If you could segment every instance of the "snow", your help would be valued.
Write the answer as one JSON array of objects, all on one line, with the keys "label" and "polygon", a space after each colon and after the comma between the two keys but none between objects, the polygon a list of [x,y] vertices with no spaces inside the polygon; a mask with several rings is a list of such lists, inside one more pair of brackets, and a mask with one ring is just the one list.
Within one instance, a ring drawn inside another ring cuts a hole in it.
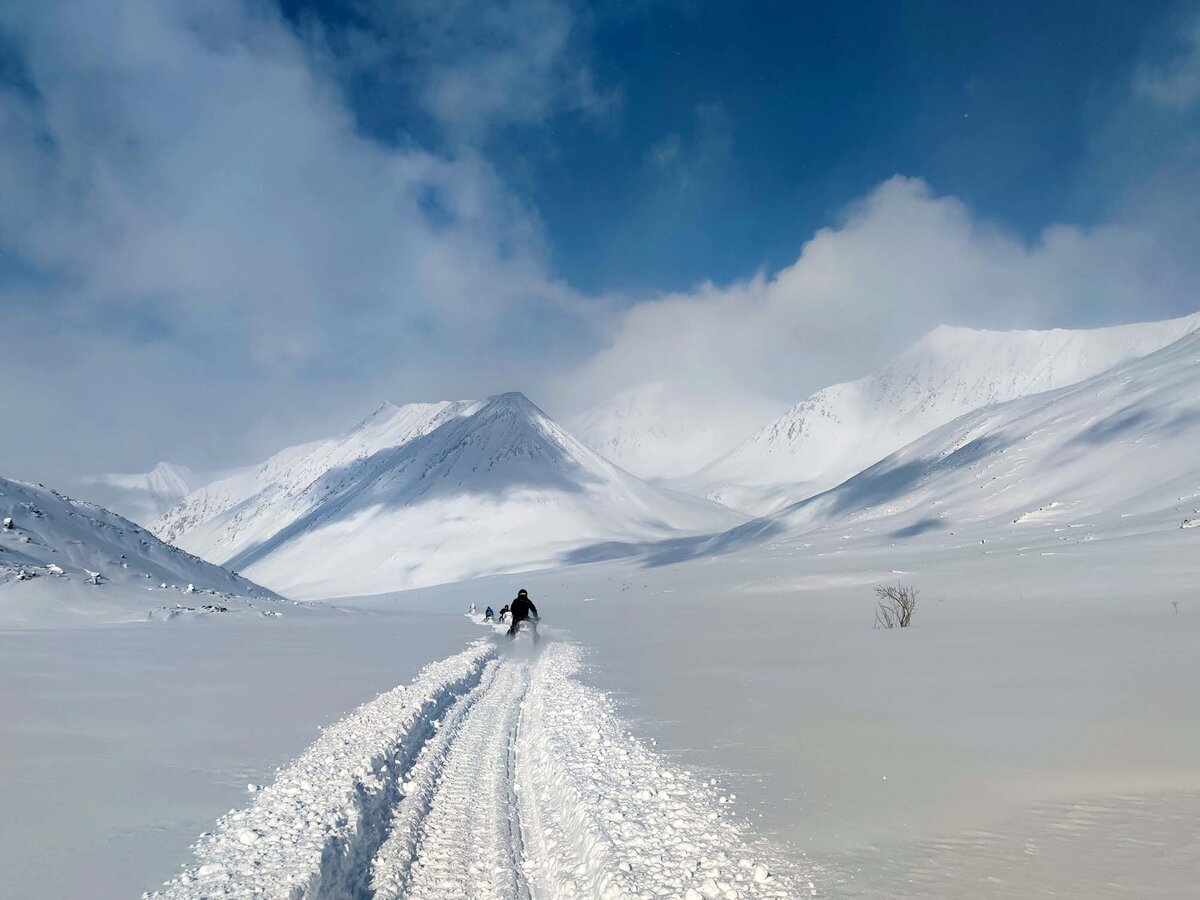
[{"label": "snow", "polygon": [[[31,485],[1,481],[0,545],[37,576],[0,585],[0,679],[8,686],[0,719],[0,895],[124,897],[166,882],[166,896],[293,895],[793,897],[1020,900],[1031,897],[1173,900],[1195,891],[1195,823],[1200,816],[1200,614],[1195,596],[1200,510],[1200,335],[1193,334],[1056,389],[989,404],[941,424],[836,486],[752,522],[689,536],[683,528],[595,527],[596,542],[566,553],[572,564],[297,607],[248,598],[237,615],[204,613],[203,576],[233,578],[155,541],[124,519]],[[178,528],[216,508],[228,525],[273,535],[271,516],[314,525],[303,563],[337,583],[371,584],[369,561],[342,548],[384,535],[370,553],[395,546],[394,516],[457,496],[450,485],[472,485],[464,522],[421,521],[434,534],[475,537],[480,565],[513,522],[509,482],[535,483],[552,503],[624,496],[650,510],[677,499],[598,459],[517,396],[438,409],[383,408],[357,436],[309,445],[225,481],[170,520]],[[543,644],[499,641],[462,611],[500,605],[525,586],[543,614]],[[872,631],[875,586],[901,580],[921,591],[912,629]],[[404,498],[356,523],[355,502]],[[481,506],[480,471],[500,503]],[[503,514],[494,532],[481,508]]]},{"label": "snow", "polygon": [[861,380],[827,387],[804,400],[735,449],[674,485],[754,514],[763,514],[826,490],[928,432],[972,410],[1077,383],[1117,365],[1147,355],[1200,328],[1200,313],[1180,319],[1091,330],[992,332],[942,326],[878,372]]},{"label": "snow", "polygon": [[925,534],[960,543],[1020,535],[1027,525],[1052,526],[1060,543],[1072,544],[1118,531],[1123,534],[1176,528],[1200,506],[1200,333],[1193,333],[1161,350],[1073,386],[979,410],[940,427],[831,490],[750,525],[745,530],[797,533],[829,526],[852,535],[883,535],[900,540]]},{"label": "snow", "polygon": [[655,382],[626,390],[571,421],[571,429],[583,443],[603,456],[642,478],[670,478],[694,471],[734,448],[765,421],[778,415],[784,405],[755,395],[729,390],[697,390],[659,382]]},{"label": "snow", "polygon": [[604,541],[661,538],[731,526],[745,517],[709,501],[657,488],[628,474],[582,445],[520,394],[505,394],[482,401],[383,407],[342,438],[283,452],[255,471],[207,487],[190,496],[152,526],[159,536],[292,596],[306,598],[366,593],[456,580],[477,575],[552,566],[581,545]]},{"label": "snow", "polygon": [[795,897],[798,891],[784,864],[763,862],[764,845],[748,843],[719,801],[716,786],[675,768],[632,737],[604,696],[576,680],[578,649],[560,642],[531,655],[479,641],[461,653],[428,666],[411,685],[395,688],[333,725],[246,808],[228,813],[196,846],[196,860],[155,897],[176,898],[235,896],[357,896],[431,898],[459,896],[569,900],[583,896],[698,896],[705,898]]},{"label": "snow", "polygon": [[97,504],[141,525],[147,525],[167,511],[195,489],[213,479],[209,476],[195,473],[188,467],[168,462],[160,462],[150,472],[133,474],[111,473],[80,478],[67,484],[68,489],[81,499]]},{"label": "snow", "polygon": [[385,836],[391,808],[401,798],[401,775],[409,769],[447,711],[479,682],[492,647],[477,643],[466,651],[426,667],[412,684],[395,688],[325,730],[321,737],[267,787],[256,794],[250,809],[229,813],[197,844],[197,864],[182,872],[160,896],[168,898],[243,896],[315,897],[326,896],[354,896],[362,892],[369,879],[370,861]]},{"label": "snow", "polygon": [[248,611],[270,610],[280,602],[279,595],[165,543],[139,526],[105,509],[75,500],[41,486],[0,478],[0,509],[13,525],[0,530],[0,625],[7,627],[44,627],[145,618],[148,610],[165,602],[174,605],[191,585],[193,593],[202,592],[225,605]]},{"label": "snow", "polygon": [[357,613],[336,609],[290,609],[278,619],[241,616],[180,617],[168,623],[135,622],[101,628],[0,631],[0,682],[6,686],[0,707],[0,807],[6,814],[0,825],[0,897],[129,898],[162,885],[190,856],[189,845],[221,815],[252,800],[247,784],[270,785],[278,772],[332,723],[375,695],[409,681],[426,662],[459,652],[473,629],[457,614]]},{"label": "snow", "polygon": [[[1200,675],[1200,616],[1194,602],[1194,532],[1115,533],[1054,557],[1040,554],[1059,543],[1051,523],[1014,540],[989,540],[987,549],[914,539],[902,546],[829,532],[660,566],[641,558],[521,576],[544,616],[590,646],[585,680],[619,701],[620,714],[673,761],[723,783],[722,795],[736,794],[734,810],[806,873],[821,897],[926,898],[1052,896],[1028,877],[1034,861],[1043,884],[1070,888],[1057,896],[1174,898],[1188,895],[1194,876],[1190,823],[1199,813],[1200,696],[1189,689]],[[872,631],[875,584],[895,582],[897,568],[922,591],[913,627],[902,632]],[[496,578],[370,601],[430,608],[460,605],[467,595],[499,595],[513,580]],[[1046,849],[1032,862],[1022,850],[1027,837]]]}]

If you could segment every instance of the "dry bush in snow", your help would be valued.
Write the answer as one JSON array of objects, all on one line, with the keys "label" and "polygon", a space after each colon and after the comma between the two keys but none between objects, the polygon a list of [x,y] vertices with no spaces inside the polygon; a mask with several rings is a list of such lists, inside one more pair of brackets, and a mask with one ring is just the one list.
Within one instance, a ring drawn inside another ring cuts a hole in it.
[{"label": "dry bush in snow", "polygon": [[898,627],[905,628],[910,626],[912,615],[918,603],[918,592],[914,587],[898,584],[894,586],[878,586],[875,590],[878,601],[875,620],[875,628],[890,629]]}]

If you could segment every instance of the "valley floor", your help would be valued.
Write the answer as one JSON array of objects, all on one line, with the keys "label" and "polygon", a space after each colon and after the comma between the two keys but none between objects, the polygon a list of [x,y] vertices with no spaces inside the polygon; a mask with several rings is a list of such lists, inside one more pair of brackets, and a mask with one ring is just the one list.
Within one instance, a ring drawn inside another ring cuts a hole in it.
[{"label": "valley floor", "polygon": [[[186,877],[163,889],[168,896],[219,896],[259,877],[272,889],[294,875],[334,896],[602,897],[609,887],[636,896],[686,896],[686,890],[855,898],[1167,900],[1189,896],[1200,862],[1194,824],[1200,817],[1200,617],[1194,594],[1194,530],[1139,532],[1127,525],[1123,533],[1069,541],[1056,531],[976,541],[846,542],[838,535],[665,565],[617,561],[288,610],[278,618],[210,616],[85,629],[0,632],[0,679],[6,684],[0,733],[0,895],[123,898],[159,886],[187,863]],[[531,590],[549,632],[540,657],[477,643],[481,627],[461,615],[469,603],[501,605],[519,585]],[[923,604],[906,632],[872,631],[873,585],[898,579],[920,586]],[[194,863],[188,845],[205,831]],[[772,878],[753,881],[760,862]]]},{"label": "valley floor", "polygon": [[783,869],[734,825],[716,786],[666,763],[630,736],[604,696],[576,680],[578,649],[560,641],[534,648],[523,639],[515,645],[488,640],[430,666],[411,684],[384,695],[330,728],[245,809],[228,815],[198,843],[197,861],[158,895],[167,899],[236,896],[302,897],[459,898],[572,900],[583,897],[787,898],[816,890]]}]

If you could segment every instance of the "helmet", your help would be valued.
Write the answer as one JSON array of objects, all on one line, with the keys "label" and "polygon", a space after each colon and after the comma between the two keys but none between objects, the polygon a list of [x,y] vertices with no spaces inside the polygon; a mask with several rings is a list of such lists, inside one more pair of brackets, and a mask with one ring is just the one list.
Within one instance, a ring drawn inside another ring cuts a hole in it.
[{"label": "helmet", "polygon": [[529,594],[528,593],[526,589],[523,588],[518,591],[518,597],[525,597]]}]

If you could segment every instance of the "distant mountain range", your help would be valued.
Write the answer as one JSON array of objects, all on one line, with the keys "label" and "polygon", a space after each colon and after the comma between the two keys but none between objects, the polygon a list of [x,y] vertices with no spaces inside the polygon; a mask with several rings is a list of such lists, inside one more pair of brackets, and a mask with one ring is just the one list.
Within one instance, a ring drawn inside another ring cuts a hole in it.
[{"label": "distant mountain range", "polygon": [[1109,533],[1169,532],[1198,526],[1200,518],[1200,333],[1189,334],[1160,350],[1068,387],[978,409],[934,430],[826,492],[801,501],[738,529],[741,538],[757,533],[775,540],[831,528],[848,537],[869,536],[892,542],[928,535],[976,542],[1046,527],[1066,541],[1091,540]]},{"label": "distant mountain range", "polygon": [[383,406],[344,436],[288,449],[263,463],[194,491],[151,526],[160,537],[298,598],[383,592],[505,571],[517,572],[556,564],[569,551],[589,542],[652,539],[731,527],[746,517],[713,502],[653,486],[628,473],[580,443],[521,394],[503,394],[483,400]]},{"label": "distant mountain range", "polygon": [[758,516],[828,489],[932,430],[972,410],[1074,384],[1116,366],[1157,351],[1200,328],[1200,314],[1181,319],[1092,330],[1068,330],[999,332],[939,327],[878,372],[860,380],[828,387],[809,397],[695,474],[669,483],[676,487]]},{"label": "distant mountain range", "polygon": [[[149,529],[176,551],[115,515],[30,485],[0,481],[12,509],[53,509],[56,526],[41,537],[28,520],[19,547],[9,532],[0,563],[13,578],[22,565],[46,567],[49,552],[79,572],[127,569],[150,579],[263,590],[193,556],[238,571],[284,595],[302,598],[378,593],[505,572],[518,572],[604,557],[603,546],[647,547],[694,540],[711,547],[827,528],[909,537],[1028,519],[1076,519],[1112,511],[1194,522],[1200,471],[1191,460],[1200,437],[1200,316],[1088,331],[996,332],[940,327],[872,376],[821,390],[691,474],[686,473],[762,407],[750,402],[722,424],[696,406],[703,398],[676,402],[665,384],[628,392],[578,420],[589,448],[519,393],[477,400],[383,406],[344,435],[287,448],[261,463],[204,483],[185,468],[161,463],[151,474],[91,478],[92,492],[111,491],[114,505],[142,516],[161,510]],[[607,454],[657,479],[648,482],[606,458]]]},{"label": "distant mountain range", "polygon": [[585,444],[632,473],[644,478],[676,478],[693,472],[735,447],[764,422],[778,415],[785,406],[759,397],[732,392],[689,389],[683,390],[673,385],[657,382],[626,390],[570,422],[571,431]]}]

